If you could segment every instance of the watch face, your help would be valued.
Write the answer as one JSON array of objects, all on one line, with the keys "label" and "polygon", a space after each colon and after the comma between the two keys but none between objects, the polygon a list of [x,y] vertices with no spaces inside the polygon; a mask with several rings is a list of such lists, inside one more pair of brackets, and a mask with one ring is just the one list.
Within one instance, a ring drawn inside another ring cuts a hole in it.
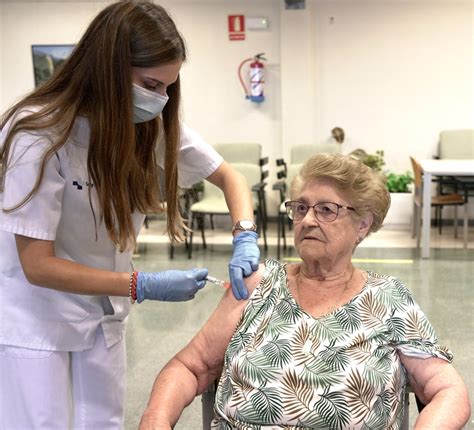
[{"label": "watch face", "polygon": [[239,222],[240,226],[245,229],[250,229],[254,228],[255,225],[253,221],[247,220],[243,220]]}]

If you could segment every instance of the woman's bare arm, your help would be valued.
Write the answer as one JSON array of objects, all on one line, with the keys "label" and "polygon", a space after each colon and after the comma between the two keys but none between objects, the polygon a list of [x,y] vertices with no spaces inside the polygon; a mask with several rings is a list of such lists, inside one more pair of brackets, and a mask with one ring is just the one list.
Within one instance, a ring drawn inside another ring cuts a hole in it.
[{"label": "woman's bare arm", "polygon": [[219,187],[223,191],[228,208],[230,212],[233,224],[239,220],[245,219],[249,220],[253,220],[253,209],[252,196],[246,180],[244,176],[233,168],[230,164],[224,161],[222,163],[216,171],[206,179],[213,184]]},{"label": "woman's bare arm", "polygon": [[[148,404],[140,424],[140,430],[171,429],[178,420],[184,408],[192,402],[196,395],[201,393],[219,376],[222,366],[225,351],[230,340],[247,301],[237,301],[230,290],[227,290],[218,306],[203,327],[185,348],[178,353],[169,361],[156,378]],[[262,279],[263,265],[259,270],[245,280],[250,294]]]},{"label": "woman's bare arm", "polygon": [[459,374],[450,363],[435,357],[424,359],[406,356],[400,353],[402,363],[406,369],[411,387],[422,403],[426,405],[420,414],[415,424],[415,430],[440,428],[444,430],[461,429],[468,420],[471,412],[467,389]]},{"label": "woman's bare arm", "polygon": [[54,241],[41,240],[15,234],[16,243],[19,257],[25,276],[30,283],[39,286],[72,293],[91,295],[128,296],[129,290],[129,274],[125,272],[115,272],[96,269],[64,259],[56,257],[54,250]]}]

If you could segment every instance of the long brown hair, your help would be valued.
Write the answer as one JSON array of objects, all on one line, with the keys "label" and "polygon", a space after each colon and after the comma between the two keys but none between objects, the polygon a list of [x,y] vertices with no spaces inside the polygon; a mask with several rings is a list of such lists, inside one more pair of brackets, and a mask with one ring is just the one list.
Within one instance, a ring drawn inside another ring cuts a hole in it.
[{"label": "long brown hair", "polygon": [[[36,182],[30,193],[17,206],[3,210],[12,211],[26,204],[36,193],[40,185],[47,161],[66,143],[78,116],[86,116],[90,125],[90,138],[87,163],[89,176],[97,192],[100,211],[100,220],[104,222],[111,240],[123,250],[135,244],[135,233],[131,215],[135,210],[146,213],[164,211],[162,201],[166,199],[168,234],[172,240],[180,240],[182,221],[179,214],[177,158],[180,135],[179,115],[180,95],[180,78],[167,89],[169,100],[162,113],[163,118],[133,125],[132,67],[152,67],[186,59],[186,50],[184,42],[171,18],[163,8],[148,1],[122,1],[113,4],[101,11],[92,22],[70,56],[50,79],[7,111],[1,121],[1,128],[17,113],[33,106],[40,109],[18,119],[14,118],[0,154],[3,169],[0,186],[3,191],[9,155],[14,136],[21,132],[54,129],[52,144],[44,154]],[[158,138],[166,141],[165,163],[166,191],[159,189],[159,170],[155,154]]]}]

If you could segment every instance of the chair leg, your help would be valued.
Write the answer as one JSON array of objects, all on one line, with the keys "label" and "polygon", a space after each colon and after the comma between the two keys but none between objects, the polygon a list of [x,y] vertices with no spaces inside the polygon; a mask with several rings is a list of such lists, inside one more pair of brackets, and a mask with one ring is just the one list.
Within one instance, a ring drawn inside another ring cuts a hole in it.
[{"label": "chair leg", "polygon": [[265,232],[267,229],[268,217],[266,203],[265,194],[266,193],[262,192],[262,211],[263,225]]},{"label": "chair leg", "polygon": [[211,425],[214,417],[214,411],[213,407],[215,399],[216,390],[213,383],[201,394],[202,410],[202,429],[207,430],[211,429]]},{"label": "chair leg", "polygon": [[[189,245],[189,234],[188,230],[185,229],[183,235],[184,233],[184,237],[185,249],[187,249]],[[186,222],[189,226],[189,221],[187,221]]]},{"label": "chair leg", "polygon": [[208,247],[207,246],[205,238],[205,231],[204,227],[205,221],[205,216],[204,214],[200,214],[198,217],[198,225],[201,231],[202,240],[204,249]]},{"label": "chair leg", "polygon": [[268,249],[267,239],[266,230],[263,220],[261,220],[261,227],[264,243],[264,250],[267,251]]},{"label": "chair leg", "polygon": [[281,226],[282,222],[282,218],[281,214],[278,214],[277,221],[277,259],[280,260],[281,252],[280,246],[281,232],[282,227]]},{"label": "chair leg", "polygon": [[464,249],[467,249],[468,239],[468,205],[467,200],[466,198],[466,203],[464,203],[464,207],[463,226],[463,245]]},{"label": "chair leg", "polygon": [[437,220],[439,233],[441,236],[442,232],[442,212],[443,206],[440,206],[436,208]]},{"label": "chair leg", "polygon": [[[422,208],[423,207],[419,206],[417,211],[416,224],[416,232],[417,244],[417,248],[420,248],[421,230],[421,226],[422,220],[421,218]],[[426,220],[423,222],[430,222],[430,220]]]},{"label": "chair leg", "polygon": [[191,216],[190,227],[189,236],[188,255],[188,259],[191,259],[192,257],[192,248],[193,234],[194,224],[196,216],[193,213]]},{"label": "chair leg", "polygon": [[264,241],[264,250],[267,251],[268,249],[266,233],[266,223],[264,219],[264,202],[263,204],[264,197],[261,192],[260,194],[259,192],[258,198],[259,204],[258,203],[257,214],[258,221],[257,225],[260,225]]},{"label": "chair leg", "polygon": [[419,209],[417,204],[415,202],[413,205],[412,225],[412,238],[415,238],[416,236],[416,221],[418,218],[418,211]]},{"label": "chair leg", "polygon": [[457,238],[458,236],[458,205],[454,206],[454,237]]},{"label": "chair leg", "polygon": [[255,223],[257,227],[256,234],[257,232],[258,237],[262,237],[263,231],[262,219],[261,216],[260,207],[259,205],[255,211],[254,209]]},{"label": "chair leg", "polygon": [[409,430],[409,406],[410,402],[409,397],[409,393],[406,389],[404,397],[404,414],[401,426],[401,430]]}]

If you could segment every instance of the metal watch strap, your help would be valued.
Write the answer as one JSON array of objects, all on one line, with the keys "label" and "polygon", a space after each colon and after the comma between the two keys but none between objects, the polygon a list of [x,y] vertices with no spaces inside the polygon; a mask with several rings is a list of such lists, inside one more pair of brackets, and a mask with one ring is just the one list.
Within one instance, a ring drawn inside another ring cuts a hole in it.
[{"label": "metal watch strap", "polygon": [[[236,230],[243,231],[256,231],[257,227],[254,221],[250,220],[238,220],[233,226],[232,231],[232,235]],[[249,227],[247,227],[243,225],[245,223],[249,223]]]}]

